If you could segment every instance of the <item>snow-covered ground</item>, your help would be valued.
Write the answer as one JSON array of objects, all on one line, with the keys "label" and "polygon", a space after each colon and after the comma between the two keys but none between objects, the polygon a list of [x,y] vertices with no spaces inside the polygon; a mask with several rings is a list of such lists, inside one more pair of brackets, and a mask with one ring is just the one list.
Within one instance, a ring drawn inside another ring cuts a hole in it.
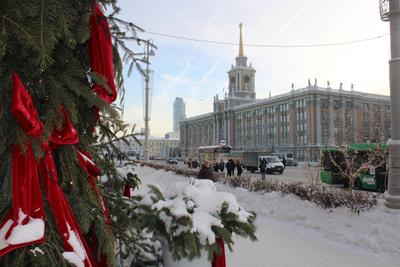
[{"label": "snow-covered ground", "polygon": [[[374,266],[396,267],[400,266],[400,212],[386,210],[381,200],[378,206],[369,211],[356,215],[346,208],[339,208],[331,210],[325,210],[309,202],[303,201],[292,195],[283,195],[279,193],[269,193],[265,194],[252,192],[239,188],[233,188],[220,184],[216,184],[217,190],[229,192],[235,195],[239,203],[246,209],[256,211],[258,216],[256,221],[258,242],[252,242],[246,239],[236,238],[234,252],[227,252],[227,266],[232,267],[283,266],[287,267],[294,266],[361,266],[365,267]],[[147,191],[146,185],[155,183],[164,188],[177,181],[188,181],[187,177],[177,175],[171,172],[167,172],[146,167],[137,167],[137,172],[142,181],[142,185],[139,190],[142,193]]]}]

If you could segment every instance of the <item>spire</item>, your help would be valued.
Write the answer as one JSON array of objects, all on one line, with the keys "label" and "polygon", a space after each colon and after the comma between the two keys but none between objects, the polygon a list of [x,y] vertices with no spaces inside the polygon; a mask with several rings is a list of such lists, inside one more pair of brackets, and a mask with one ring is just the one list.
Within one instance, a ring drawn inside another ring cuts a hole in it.
[{"label": "spire", "polygon": [[239,48],[239,57],[244,57],[243,41],[242,34],[242,28],[243,26],[241,22],[239,25],[240,33]]}]

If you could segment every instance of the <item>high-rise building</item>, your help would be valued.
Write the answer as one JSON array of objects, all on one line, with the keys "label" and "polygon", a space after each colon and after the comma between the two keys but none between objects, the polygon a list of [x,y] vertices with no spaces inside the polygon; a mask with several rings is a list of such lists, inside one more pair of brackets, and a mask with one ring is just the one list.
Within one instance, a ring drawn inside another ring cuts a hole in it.
[{"label": "high-rise building", "polygon": [[177,96],[173,104],[173,132],[179,132],[180,130],[180,122],[186,119],[185,103],[184,102],[182,98],[178,97]]}]

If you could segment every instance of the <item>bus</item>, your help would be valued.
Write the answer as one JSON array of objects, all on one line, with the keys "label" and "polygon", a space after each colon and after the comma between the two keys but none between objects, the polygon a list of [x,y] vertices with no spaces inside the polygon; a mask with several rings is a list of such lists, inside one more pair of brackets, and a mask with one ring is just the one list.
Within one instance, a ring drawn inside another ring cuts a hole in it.
[{"label": "bus", "polygon": [[322,182],[329,184],[334,184],[343,185],[344,188],[349,187],[349,175],[355,175],[353,183],[353,188],[358,189],[383,192],[387,189],[387,179],[388,175],[386,165],[388,154],[388,149],[386,144],[374,143],[369,143],[367,144],[350,144],[344,149],[330,147],[322,149],[321,154],[321,165],[320,178]]}]

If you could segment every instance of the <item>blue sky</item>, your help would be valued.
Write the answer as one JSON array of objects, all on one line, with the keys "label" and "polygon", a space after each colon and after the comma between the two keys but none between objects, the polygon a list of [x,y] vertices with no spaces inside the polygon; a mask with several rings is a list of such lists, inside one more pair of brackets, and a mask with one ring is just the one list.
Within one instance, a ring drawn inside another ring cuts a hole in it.
[{"label": "blue sky", "polygon": [[[137,1],[121,0],[118,5],[122,8],[121,17],[133,22],[148,31],[195,38],[238,43],[238,24],[243,21],[244,44],[314,44],[338,42],[368,38],[389,32],[389,24],[380,20],[378,0],[246,0],[205,0],[199,1],[157,0]],[[389,95],[388,69],[389,51],[389,35],[375,40],[343,46],[304,48],[273,48],[245,47],[245,54],[256,70],[256,88],[257,98],[265,98],[270,93],[275,95],[289,91],[293,82],[296,88],[306,87],[308,78],[316,78],[321,86],[326,86],[328,79],[332,88],[337,88],[342,81],[344,89],[350,89],[350,84],[355,84],[355,90]],[[155,75],[150,126],[152,135],[162,136],[167,132],[172,130],[172,105],[175,97],[182,97],[186,104],[187,115],[192,116],[212,111],[212,97],[217,93],[223,96],[223,89],[228,87],[227,72],[238,53],[238,46],[216,45],[166,38],[144,33],[140,37],[151,38],[158,47],[156,54],[151,60]],[[143,127],[143,90],[142,79],[137,71],[130,77],[125,77],[126,94],[124,120],[131,124],[137,124],[137,128]]]}]

